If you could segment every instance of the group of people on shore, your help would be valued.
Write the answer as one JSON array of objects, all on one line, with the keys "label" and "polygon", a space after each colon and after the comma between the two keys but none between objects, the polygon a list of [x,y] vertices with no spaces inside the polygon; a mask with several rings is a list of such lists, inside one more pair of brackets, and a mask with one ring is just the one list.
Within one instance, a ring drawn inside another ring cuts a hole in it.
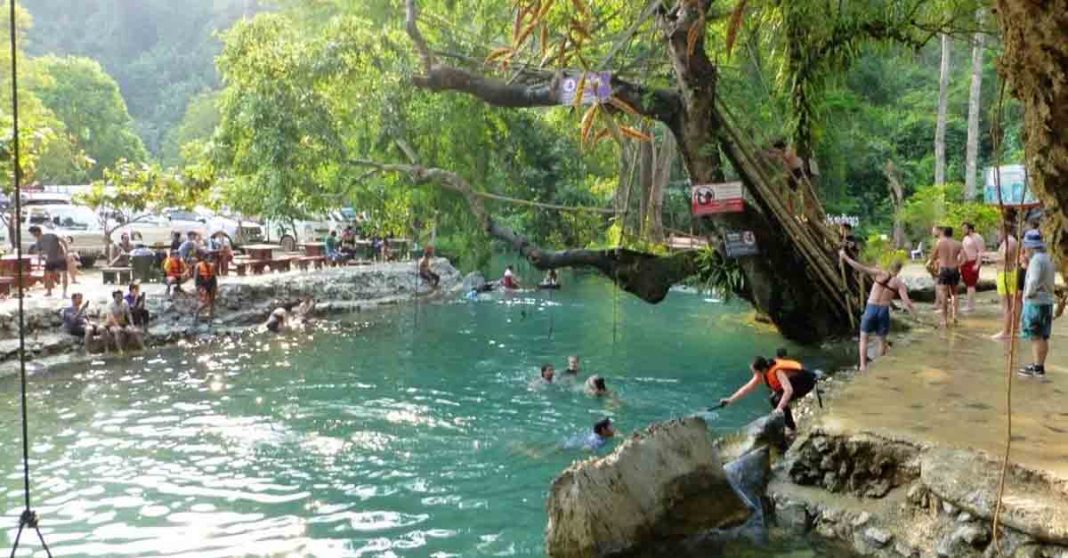
[{"label": "group of people on shore", "polygon": [[[1064,294],[1058,300],[1055,290],[1056,270],[1048,253],[1037,222],[1032,221],[1019,241],[1013,233],[1011,223],[1003,230],[994,261],[999,267],[996,278],[996,285],[1001,303],[1002,329],[990,337],[997,340],[1010,338],[1018,326],[1020,335],[1031,342],[1033,361],[1018,372],[1023,377],[1044,377],[1053,320],[1063,315],[1067,300]],[[940,316],[940,325],[944,328],[957,323],[960,312],[959,287],[963,281],[967,298],[963,313],[974,311],[976,290],[983,261],[985,241],[976,231],[974,224],[966,221],[963,225],[964,237],[959,241],[955,239],[953,227],[937,226],[932,228],[935,244],[927,261],[928,270],[936,280],[936,311]],[[898,295],[910,313],[915,315],[915,309],[909,297],[906,284],[899,276],[903,262],[893,262],[888,270],[859,263],[850,252],[846,238],[839,258],[854,269],[871,277],[873,283],[860,324],[859,339],[859,371],[867,369],[869,339],[873,335],[878,346],[875,351],[881,356],[887,352],[891,304]]]},{"label": "group of people on shore", "polygon": [[86,313],[89,306],[89,301],[85,301],[81,293],[72,293],[70,300],[71,304],[62,310],[61,315],[64,330],[69,334],[83,341],[86,350],[92,352],[96,350],[109,353],[113,347],[120,355],[130,348],[144,350],[144,336],[148,323],[148,312],[145,306],[145,297],[137,283],[131,283],[126,294],[121,290],[116,290],[111,293],[111,301],[107,306],[101,322],[90,320]]}]

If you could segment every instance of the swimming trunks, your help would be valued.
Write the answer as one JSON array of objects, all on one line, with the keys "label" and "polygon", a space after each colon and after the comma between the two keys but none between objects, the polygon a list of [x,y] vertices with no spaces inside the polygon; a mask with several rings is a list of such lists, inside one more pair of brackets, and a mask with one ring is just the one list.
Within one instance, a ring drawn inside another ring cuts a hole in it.
[{"label": "swimming trunks", "polygon": [[1026,279],[1026,268],[1022,268],[1017,271],[1017,282],[1016,280],[1017,293],[1023,293]]},{"label": "swimming trunks", "polygon": [[973,288],[977,285],[979,278],[979,266],[977,260],[972,260],[964,263],[960,269],[961,278],[966,287]]},{"label": "swimming trunks", "polygon": [[1035,304],[1024,302],[1021,320],[1021,337],[1025,339],[1041,339],[1048,340],[1051,335],[1053,316],[1053,304]]},{"label": "swimming trunks", "polygon": [[889,306],[882,306],[868,303],[861,319],[860,332],[867,334],[874,334],[880,337],[886,337],[890,329],[890,312]]},{"label": "swimming trunks", "polygon": [[1009,296],[1014,295],[1018,292],[1017,283],[1017,278],[1019,274],[1017,270],[1007,272],[1003,271],[998,271],[996,282],[997,291],[1000,296]]},{"label": "swimming trunks", "polygon": [[956,287],[959,285],[961,278],[961,274],[958,268],[941,267],[939,271],[938,278],[938,284],[943,286]]}]

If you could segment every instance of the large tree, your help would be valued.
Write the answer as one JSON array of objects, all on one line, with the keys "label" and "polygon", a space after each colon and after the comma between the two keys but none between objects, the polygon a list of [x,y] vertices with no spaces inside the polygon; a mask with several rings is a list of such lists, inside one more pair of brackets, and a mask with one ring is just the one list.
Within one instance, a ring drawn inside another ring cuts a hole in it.
[{"label": "large tree", "polygon": [[[647,8],[618,6],[619,10],[597,10],[582,0],[563,5],[535,0],[517,2],[511,45],[494,51],[490,58],[502,62],[503,75],[495,76],[484,68],[456,65],[436,53],[420,31],[417,2],[407,0],[407,27],[421,60],[421,73],[413,78],[415,85],[427,90],[462,92],[499,107],[547,107],[561,104],[560,82],[571,62],[587,65],[582,46],[596,27],[624,28],[614,43],[626,48],[647,19],[655,22],[656,49],[647,49],[663,57],[663,73],[643,76],[649,84],[612,75],[610,101],[587,110],[583,119],[583,135],[601,126],[614,135],[620,127],[612,121],[629,112],[663,123],[675,138],[690,180],[696,184],[722,181],[727,170],[724,159],[745,182],[750,202],[742,213],[716,215],[711,221],[713,237],[722,238],[732,232],[753,231],[760,247],[760,256],[738,260],[746,279],[741,295],[770,317],[789,338],[811,341],[848,329],[853,308],[843,295],[855,288],[840,280],[833,260],[836,241],[822,226],[822,213],[806,182],[799,186],[808,196],[807,202],[788,191],[782,167],[762,153],[738,127],[718,98],[719,67],[711,60],[707,38],[714,16],[711,0],[685,0],[649,3]],[[891,39],[922,44],[932,34],[919,23],[926,18],[923,3],[913,1],[878,7],[842,8],[821,18],[811,18],[814,9],[797,10],[792,3],[771,2],[766,8],[788,21],[789,70],[796,109],[797,144],[804,152],[811,144],[816,91],[830,71],[847,64],[864,41]],[[538,251],[527,251],[528,257],[538,267],[589,263],[558,258],[542,260]],[[607,21],[622,11],[634,19],[629,26]],[[538,71],[530,71],[529,52],[542,59]],[[643,270],[633,269],[625,275],[635,276],[656,266],[643,261]],[[735,21],[744,17],[745,1],[736,6]],[[622,286],[648,299],[653,298],[618,279]],[[677,271],[686,270],[671,259],[667,266]],[[618,49],[613,47],[603,59],[610,62]],[[660,280],[679,280],[669,274],[659,274]],[[608,70],[612,66],[602,65],[591,69]],[[561,70],[544,70],[555,63]],[[553,34],[561,26],[567,31]]]},{"label": "large tree", "polygon": [[1044,203],[1048,217],[1045,227],[1063,272],[1068,272],[1068,42],[1065,31],[1068,27],[1068,0],[998,0],[996,6],[1004,47],[1000,68],[1016,96],[1024,106],[1026,141],[1026,162],[1031,188]]}]

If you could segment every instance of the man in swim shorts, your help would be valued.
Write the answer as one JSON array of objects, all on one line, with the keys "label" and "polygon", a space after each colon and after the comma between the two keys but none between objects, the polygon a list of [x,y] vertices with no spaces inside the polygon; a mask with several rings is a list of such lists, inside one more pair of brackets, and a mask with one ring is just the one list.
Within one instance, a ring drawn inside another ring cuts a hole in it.
[{"label": "man in swim shorts", "polygon": [[914,306],[908,296],[907,286],[898,276],[902,267],[901,262],[895,261],[887,271],[874,267],[867,267],[853,260],[843,250],[839,252],[840,258],[853,268],[869,275],[873,278],[873,284],[864,313],[861,319],[859,339],[859,372],[865,372],[867,367],[867,357],[868,337],[874,334],[879,344],[878,355],[885,355],[888,347],[887,340],[890,327],[890,306],[896,294],[900,296],[911,314],[915,314]]},{"label": "man in swim shorts", "polygon": [[963,229],[965,234],[962,240],[963,263],[960,268],[962,280],[966,288],[966,297],[965,312],[974,312],[974,299],[976,292],[976,287],[979,279],[982,256],[985,246],[985,241],[982,236],[975,232],[975,226],[969,222],[963,222]]},{"label": "man in swim shorts", "polygon": [[1001,303],[1002,321],[1002,327],[1000,331],[992,335],[991,338],[997,340],[1008,338],[1013,330],[1013,322],[1020,309],[1020,289],[1018,289],[1018,278],[1020,271],[1018,267],[1019,253],[1019,243],[1011,231],[1011,225],[1009,231],[1002,231],[1002,238],[997,253],[997,264],[998,270],[996,280],[997,291]]},{"label": "man in swim shorts", "polygon": [[1032,364],[1020,370],[1019,374],[1024,377],[1045,378],[1045,362],[1048,355],[1054,310],[1055,294],[1055,277],[1056,271],[1038,230],[1030,230],[1023,237],[1022,246],[1025,257],[1029,260],[1023,293],[1023,308],[1021,318],[1021,337],[1031,340],[1033,360]]},{"label": "man in swim shorts", "polygon": [[953,238],[953,228],[943,226],[942,235],[931,254],[928,265],[938,264],[938,272],[936,284],[936,292],[940,295],[939,304],[941,311],[941,326],[946,327],[951,319],[955,325],[957,318],[959,303],[957,292],[961,279],[960,266],[963,261],[963,248],[961,243]]}]

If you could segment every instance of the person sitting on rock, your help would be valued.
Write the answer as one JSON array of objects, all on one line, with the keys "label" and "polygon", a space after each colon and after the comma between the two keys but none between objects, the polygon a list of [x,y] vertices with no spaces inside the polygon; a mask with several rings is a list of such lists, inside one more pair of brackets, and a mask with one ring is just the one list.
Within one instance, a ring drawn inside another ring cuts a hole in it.
[{"label": "person sitting on rock", "polygon": [[83,296],[79,293],[72,293],[71,298],[71,305],[63,309],[61,313],[64,331],[78,339],[82,339],[87,352],[93,352],[97,340],[102,346],[104,352],[108,352],[108,338],[106,329],[93,322],[89,321],[85,314],[89,301],[83,302]]},{"label": "person sitting on rock", "polygon": [[163,268],[166,280],[166,292],[169,297],[174,293],[182,293],[181,284],[186,280],[187,268],[185,262],[181,259],[177,250],[171,250],[168,258],[163,263]]},{"label": "person sitting on rock", "polygon": [[440,280],[440,276],[432,271],[432,264],[433,248],[428,246],[424,251],[424,253],[418,264],[419,276],[425,281],[434,289],[438,287]]},{"label": "person sitting on rock", "polygon": [[131,344],[140,349],[144,349],[143,341],[140,329],[133,325],[133,320],[129,305],[125,302],[122,290],[114,290],[112,294],[112,301],[108,307],[106,325],[120,355]]},{"label": "person sitting on rock", "polygon": [[816,374],[804,369],[800,362],[784,359],[769,360],[759,356],[754,359],[750,367],[753,376],[750,381],[740,388],[732,396],[720,400],[720,405],[725,407],[744,397],[753,391],[763,382],[772,391],[769,400],[775,412],[783,415],[786,427],[791,431],[796,430],[797,427],[792,414],[790,403],[803,397],[815,388],[817,381]]},{"label": "person sitting on rock", "polygon": [[606,444],[615,434],[614,426],[610,418],[605,418],[593,424],[593,430],[585,440],[584,447],[592,451],[598,450]]},{"label": "person sitting on rock", "polygon": [[146,295],[140,291],[140,285],[135,282],[129,284],[128,291],[124,298],[129,306],[133,320],[133,324],[142,328],[147,328],[149,320],[149,313],[145,306]]}]

